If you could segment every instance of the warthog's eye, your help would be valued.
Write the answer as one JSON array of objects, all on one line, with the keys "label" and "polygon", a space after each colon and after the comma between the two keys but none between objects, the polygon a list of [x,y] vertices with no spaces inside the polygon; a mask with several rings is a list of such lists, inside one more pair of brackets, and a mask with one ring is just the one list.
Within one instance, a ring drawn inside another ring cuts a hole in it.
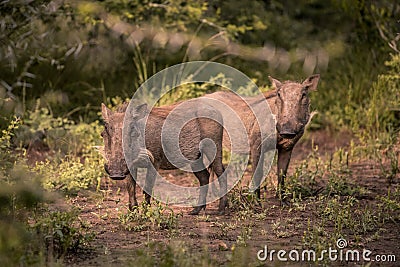
[{"label": "warthog's eye", "polygon": [[281,95],[279,91],[278,90],[277,95],[280,99],[281,97]]}]

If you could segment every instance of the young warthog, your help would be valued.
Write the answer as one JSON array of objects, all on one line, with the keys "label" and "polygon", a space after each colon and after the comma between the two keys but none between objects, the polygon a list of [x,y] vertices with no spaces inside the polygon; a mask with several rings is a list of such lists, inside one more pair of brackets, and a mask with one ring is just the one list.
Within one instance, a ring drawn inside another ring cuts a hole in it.
[{"label": "young warthog", "polygon": [[[304,132],[306,124],[309,122],[310,116],[309,106],[310,106],[309,92],[316,90],[320,76],[317,74],[309,77],[301,83],[290,81],[281,82],[271,77],[269,77],[274,89],[256,97],[247,97],[243,98],[230,91],[221,91],[211,94],[205,96],[208,98],[212,98],[225,103],[235,111],[245,126],[249,140],[250,151],[247,150],[235,152],[242,153],[250,153],[250,158],[252,166],[253,182],[257,186],[256,193],[260,198],[260,184],[263,174],[264,151],[261,151],[262,138],[259,125],[256,118],[251,109],[256,110],[263,101],[267,101],[276,119],[278,162],[278,185],[277,196],[282,199],[284,187],[284,179],[286,175],[293,148]],[[223,145],[229,149],[231,141],[227,133],[224,130]],[[225,121],[228,114],[222,113]],[[269,146],[263,147],[266,149],[271,149]]]},{"label": "young warthog", "polygon": [[[206,206],[206,197],[210,175],[203,161],[204,156],[212,159],[209,168],[219,176],[221,195],[219,206],[219,214],[224,213],[227,203],[227,198],[225,194],[227,190],[227,183],[222,162],[222,142],[223,130],[221,114],[202,100],[188,100],[180,110],[177,105],[153,108],[149,113],[145,104],[131,108],[129,113],[126,112],[126,105],[115,112],[113,112],[102,103],[102,115],[105,122],[105,129],[102,134],[104,139],[106,160],[105,169],[110,178],[117,180],[128,178],[127,185],[129,196],[129,207],[137,205],[136,194],[135,195],[137,168],[147,168],[146,178],[144,187],[145,199],[149,204],[151,196],[148,194],[152,192],[158,169],[175,169],[179,167],[179,163],[170,161],[181,156],[189,163],[191,170],[200,182],[200,192],[198,204],[189,214],[196,215]],[[130,154],[134,160],[129,163],[133,174],[130,173],[124,157],[122,139],[122,128],[125,114],[128,118],[129,135],[123,142],[128,142],[124,149],[131,149]],[[169,114],[179,121],[179,117],[193,118],[181,125],[175,125],[173,118],[169,130],[165,123]],[[214,150],[210,152],[209,140],[215,144]],[[178,140],[177,147],[174,147],[174,137]],[[167,155],[166,151],[173,151],[172,155]],[[180,128],[176,135],[176,128]]]}]

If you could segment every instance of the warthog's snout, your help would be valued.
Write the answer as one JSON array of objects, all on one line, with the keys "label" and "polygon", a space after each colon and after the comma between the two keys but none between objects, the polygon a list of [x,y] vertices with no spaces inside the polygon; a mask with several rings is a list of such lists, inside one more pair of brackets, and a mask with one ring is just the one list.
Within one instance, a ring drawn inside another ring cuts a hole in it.
[{"label": "warthog's snout", "polygon": [[128,174],[129,174],[129,170],[128,170],[124,173],[117,173],[115,174],[110,172],[110,171],[107,164],[104,164],[104,168],[106,172],[109,176],[111,179],[116,180],[121,180],[125,179]]},{"label": "warthog's snout", "polygon": [[299,128],[297,127],[296,127],[290,123],[286,123],[282,125],[279,122],[277,125],[277,130],[280,136],[287,139],[292,139],[297,135],[299,131],[295,128]]},{"label": "warthog's snout", "polygon": [[293,139],[297,134],[293,132],[281,132],[280,135],[281,136],[284,138],[289,139]]}]

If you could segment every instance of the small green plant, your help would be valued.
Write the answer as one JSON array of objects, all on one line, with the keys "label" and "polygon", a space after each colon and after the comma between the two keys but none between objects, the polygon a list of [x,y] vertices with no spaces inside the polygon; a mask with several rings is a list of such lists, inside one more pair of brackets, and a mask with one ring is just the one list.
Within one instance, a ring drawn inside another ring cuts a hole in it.
[{"label": "small green plant", "polygon": [[218,264],[207,252],[200,253],[197,251],[192,251],[186,243],[182,241],[171,241],[167,243],[161,242],[153,242],[147,243],[145,247],[138,249],[133,252],[134,253],[135,261],[131,263],[127,263],[127,266],[201,266],[207,267],[210,266],[218,266]]},{"label": "small green plant", "polygon": [[[375,207],[364,206],[355,198],[351,196],[339,196],[331,197],[321,196],[319,200],[319,205],[317,213],[317,217],[321,219],[317,221],[307,230],[303,239],[308,245],[312,245],[312,242],[316,242],[316,247],[321,240],[317,239],[322,235],[316,233],[330,233],[329,238],[330,242],[334,242],[338,238],[348,237],[346,239],[361,243],[368,239],[370,234],[376,235],[382,224],[382,212]],[[322,240],[326,240],[327,236]]]},{"label": "small green plant", "polygon": [[[317,255],[321,255],[321,252],[329,247],[335,247],[336,241],[335,239],[327,229],[325,229],[325,225],[317,222],[313,222],[309,220],[307,224],[307,229],[304,233],[302,238],[302,242],[303,248],[308,250],[313,249]],[[323,258],[323,262],[318,263],[327,263],[327,258]]]},{"label": "small green plant", "polygon": [[400,171],[398,157],[397,153],[399,153],[394,149],[393,145],[390,145],[386,150],[384,154],[389,162],[389,167],[385,167],[385,160],[381,153],[378,153],[379,163],[380,167],[383,177],[385,177],[389,184],[392,184],[396,176]]},{"label": "small green plant", "polygon": [[0,264],[4,266],[14,266],[31,262],[40,262],[45,260],[36,249],[34,253],[31,252],[30,244],[35,241],[36,236],[31,236],[27,223],[32,213],[42,202],[46,201],[46,195],[38,179],[34,173],[29,172],[27,166],[20,163],[15,163],[15,165],[5,173],[5,176],[0,175]]},{"label": "small green plant", "polygon": [[288,176],[286,180],[285,192],[284,193],[287,198],[288,196],[290,200],[295,203],[300,201],[305,198],[312,197],[318,194],[322,190],[318,186],[317,181],[321,180],[323,176],[324,172],[324,163],[318,154],[318,146],[314,146],[312,143],[312,150],[305,160],[302,161],[299,166],[297,166],[293,174]]},{"label": "small green plant", "polygon": [[314,170],[310,168],[310,164],[309,160],[303,160],[300,164],[295,170],[293,174],[287,177],[286,182],[285,193],[284,191],[285,196],[289,196],[292,202],[297,202],[302,200],[305,198],[311,197],[315,195],[319,192],[316,181],[321,179],[322,175],[320,168],[320,162],[316,161]]},{"label": "small green plant", "polygon": [[250,224],[245,224],[241,229],[241,231],[239,235],[236,240],[236,244],[240,246],[247,246],[247,242],[250,240],[251,240],[252,234],[252,228]]},{"label": "small green plant", "polygon": [[353,196],[360,192],[359,188],[357,186],[351,185],[348,181],[347,175],[344,175],[335,171],[332,171],[329,176],[328,184],[327,185],[325,189],[325,194],[329,196],[337,195],[342,196]]},{"label": "small green plant", "polygon": [[98,120],[88,123],[82,121],[77,123],[66,118],[60,117],[54,117],[48,108],[37,108],[29,112],[27,118],[25,118],[23,124],[16,133],[14,143],[18,146],[31,148],[39,143],[50,151],[61,155],[86,156],[92,154],[93,146],[98,146],[102,144],[102,140],[100,135],[103,127]]},{"label": "small green plant", "polygon": [[230,223],[224,222],[220,222],[222,223],[216,222],[213,224],[218,227],[219,231],[218,230],[218,235],[220,238],[224,238],[228,237],[229,233],[236,229],[238,227],[237,223],[229,222]]},{"label": "small green plant", "polygon": [[161,230],[165,229],[169,230],[173,230],[177,227],[178,219],[181,214],[176,214],[172,209],[158,201],[154,201],[153,205],[149,205],[143,202],[137,207],[135,207],[133,211],[128,211],[128,213],[121,213],[119,216],[119,220],[122,226],[125,230],[132,231],[136,231],[153,230],[157,229]]},{"label": "small green plant", "polygon": [[39,213],[34,219],[34,221],[31,226],[31,231],[39,237],[38,243],[44,246],[48,258],[54,257],[55,258],[59,258],[64,256],[69,252],[76,252],[81,249],[85,249],[89,248],[90,241],[94,238],[94,233],[89,230],[90,226],[81,220],[78,215],[79,211],[75,209],[68,211],[47,211]]},{"label": "small green plant", "polygon": [[284,238],[292,236],[296,233],[296,225],[293,220],[289,219],[291,218],[285,219],[283,219],[279,218],[275,220],[272,225],[272,230],[276,237],[279,238]]},{"label": "small green plant", "polygon": [[378,196],[377,198],[378,202],[378,206],[379,216],[381,222],[384,223],[387,221],[395,221],[395,222],[400,220],[400,189],[396,188],[393,192],[390,188],[386,196]]},{"label": "small green plant", "polygon": [[346,197],[342,202],[341,197],[337,196],[333,198],[327,198],[324,204],[320,208],[319,215],[327,222],[332,222],[334,226],[334,232],[336,236],[342,236],[344,229],[355,229],[355,223],[353,215],[352,208],[358,200],[353,197]]},{"label": "small green plant", "polygon": [[233,211],[237,211],[244,215],[252,213],[256,210],[262,211],[262,208],[260,203],[255,194],[251,192],[248,186],[243,186],[239,185],[232,189],[228,195],[229,208],[230,206],[232,210]]}]

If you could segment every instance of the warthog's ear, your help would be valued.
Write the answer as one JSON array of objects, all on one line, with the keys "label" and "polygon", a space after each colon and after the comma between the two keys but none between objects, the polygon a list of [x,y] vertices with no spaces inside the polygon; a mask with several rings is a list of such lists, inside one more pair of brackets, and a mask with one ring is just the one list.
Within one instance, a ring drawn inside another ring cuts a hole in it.
[{"label": "warthog's ear", "polygon": [[132,116],[136,119],[138,120],[143,118],[147,113],[147,104],[145,103],[146,104],[142,104],[134,108],[134,110],[132,112]]},{"label": "warthog's ear", "polygon": [[316,91],[320,76],[319,74],[314,74],[316,75],[312,75],[305,80],[302,84],[303,86],[307,87],[307,90],[312,91]]},{"label": "warthog's ear", "polygon": [[268,77],[272,84],[273,88],[278,89],[276,90],[281,89],[279,88],[283,85],[282,84],[279,80],[275,79],[270,76],[268,76]]},{"label": "warthog's ear", "polygon": [[104,103],[101,104],[102,114],[103,119],[106,123],[108,121],[110,116],[112,112],[110,109],[108,109]]}]

